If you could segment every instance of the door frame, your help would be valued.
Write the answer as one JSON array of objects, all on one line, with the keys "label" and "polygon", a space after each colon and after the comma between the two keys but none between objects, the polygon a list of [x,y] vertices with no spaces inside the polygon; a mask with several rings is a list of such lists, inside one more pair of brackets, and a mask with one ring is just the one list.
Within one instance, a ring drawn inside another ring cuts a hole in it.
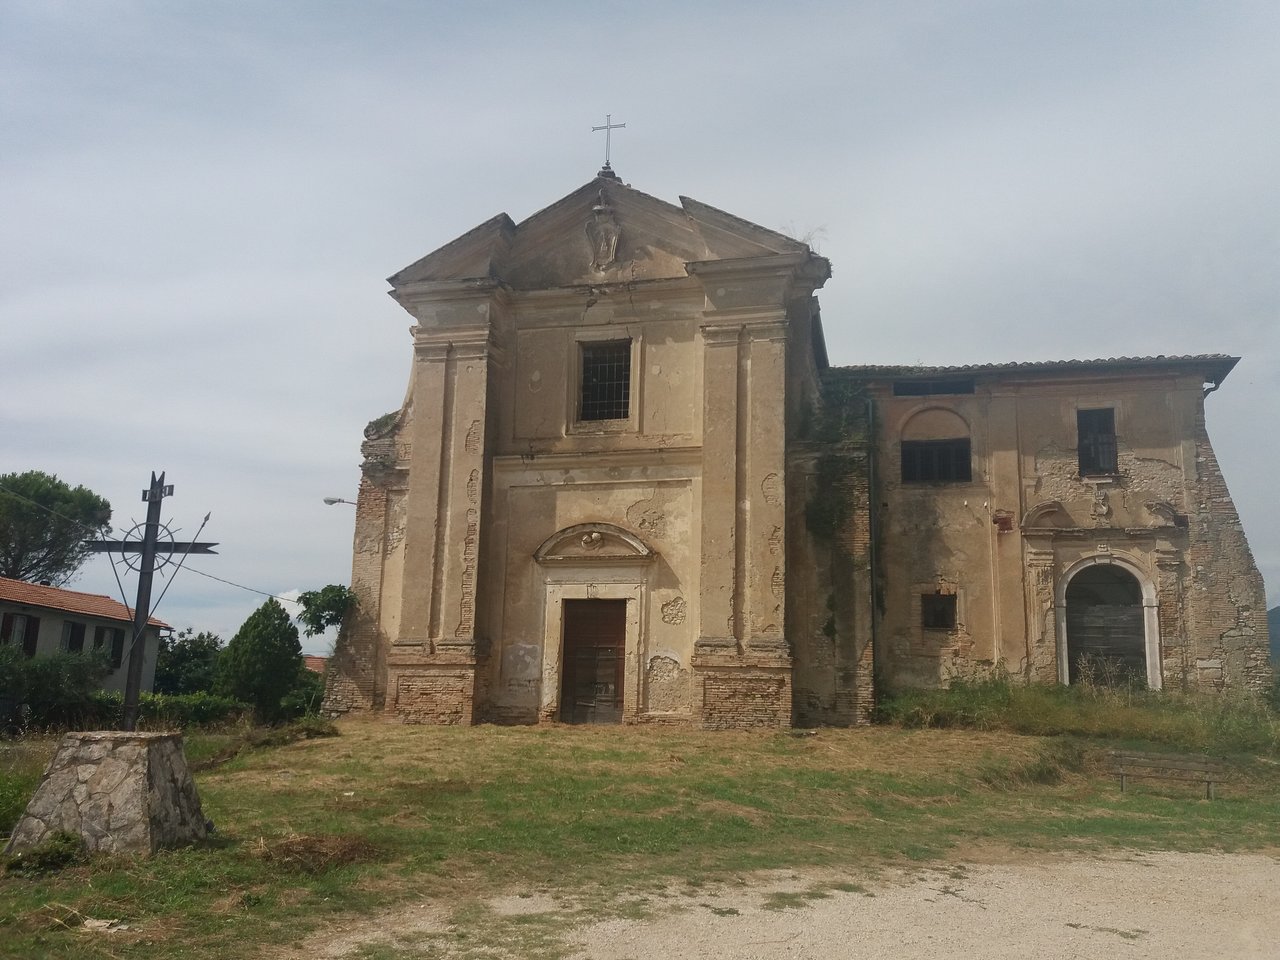
[{"label": "door frame", "polygon": [[564,600],[576,599],[626,600],[626,611],[624,651],[622,722],[636,717],[640,701],[639,682],[642,674],[639,668],[645,606],[643,601],[647,586],[646,580],[576,580],[546,580],[545,588],[543,661],[539,718],[542,723],[559,720],[561,700],[564,646]]},{"label": "door frame", "polygon": [[[612,662],[615,680],[615,702],[618,713],[616,722],[621,723],[626,689],[625,671],[626,653],[626,600],[597,597],[593,599],[573,598],[561,599],[562,621],[562,658],[561,663],[559,720],[566,723],[574,721],[566,717],[566,700],[572,705],[576,700],[576,690],[570,691],[567,687],[570,671],[570,661],[575,658],[571,655],[568,631],[569,619],[568,612],[575,604],[609,604],[609,619],[616,618],[621,604],[621,624],[611,623],[612,627],[621,626],[620,634],[610,631],[608,649],[616,651],[617,659]],[[599,662],[595,661],[595,677],[599,677]],[[597,650],[602,649],[600,643],[587,644]],[[576,677],[575,688],[582,678]],[[578,657],[577,666],[583,663]],[[570,714],[574,711],[571,705]]]},{"label": "door frame", "polygon": [[1123,557],[1107,553],[1088,556],[1070,565],[1059,578],[1055,592],[1055,620],[1058,643],[1057,652],[1059,683],[1069,685],[1069,666],[1066,593],[1070,581],[1083,569],[1100,564],[1114,564],[1133,576],[1140,586],[1142,598],[1146,669],[1146,676],[1149,689],[1158,690],[1162,688],[1162,672],[1160,644],[1159,605],[1154,584],[1143,569],[1134,562]]}]

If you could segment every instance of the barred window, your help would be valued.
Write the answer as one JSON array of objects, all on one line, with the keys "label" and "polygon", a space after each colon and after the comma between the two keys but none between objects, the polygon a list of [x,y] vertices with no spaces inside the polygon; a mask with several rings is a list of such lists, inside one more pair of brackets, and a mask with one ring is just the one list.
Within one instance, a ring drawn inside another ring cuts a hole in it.
[{"label": "barred window", "polygon": [[1114,421],[1114,409],[1077,410],[1079,472],[1081,476],[1111,475],[1118,472],[1116,439]]},{"label": "barred window", "polygon": [[581,387],[579,421],[621,420],[629,417],[631,357],[631,340],[581,343]]},{"label": "barred window", "polygon": [[969,482],[971,478],[971,454],[969,437],[937,440],[902,440],[901,445],[901,478],[903,483],[936,482]]}]

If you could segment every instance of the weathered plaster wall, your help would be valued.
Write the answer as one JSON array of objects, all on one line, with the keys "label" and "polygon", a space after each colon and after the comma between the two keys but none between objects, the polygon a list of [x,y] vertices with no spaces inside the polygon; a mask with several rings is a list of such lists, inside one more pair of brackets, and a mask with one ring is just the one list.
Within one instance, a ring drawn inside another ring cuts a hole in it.
[{"label": "weathered plaster wall", "polygon": [[[872,384],[882,424],[877,475],[883,531],[878,560],[885,607],[880,635],[883,674],[889,686],[930,686],[994,667],[1048,683],[1066,678],[1065,586],[1086,564],[1115,562],[1132,574],[1144,590],[1144,620],[1150,643],[1148,680],[1154,685],[1259,687],[1267,681],[1263,588],[1204,428],[1202,380],[1197,371],[1144,369],[979,378],[974,394],[893,397],[890,380]],[[972,448],[972,481],[967,483],[902,483],[900,440],[930,436],[945,419],[935,411],[957,415],[967,424]],[[1076,435],[1077,409],[1114,409],[1118,471],[1109,477],[1080,477]],[[956,594],[958,623],[951,631],[921,627],[921,594],[938,591]]]}]

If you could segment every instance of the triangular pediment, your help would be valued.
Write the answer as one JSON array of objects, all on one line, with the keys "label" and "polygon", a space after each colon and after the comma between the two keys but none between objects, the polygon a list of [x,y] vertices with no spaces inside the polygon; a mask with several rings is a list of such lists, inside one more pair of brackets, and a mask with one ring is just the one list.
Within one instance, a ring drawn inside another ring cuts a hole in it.
[{"label": "triangular pediment", "polygon": [[756,258],[810,252],[805,244],[684,196],[679,207],[634,189],[611,177],[600,176],[516,225],[506,214],[498,215],[389,278],[395,288],[423,282],[483,279],[498,281],[516,290],[527,290],[684,277],[688,263]]}]

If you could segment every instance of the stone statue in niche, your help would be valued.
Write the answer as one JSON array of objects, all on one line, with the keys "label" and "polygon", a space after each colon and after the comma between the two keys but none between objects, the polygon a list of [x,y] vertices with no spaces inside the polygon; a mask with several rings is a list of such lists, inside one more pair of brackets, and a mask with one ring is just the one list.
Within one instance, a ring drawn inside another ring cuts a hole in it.
[{"label": "stone statue in niche", "polygon": [[601,190],[598,196],[598,202],[592,206],[592,216],[586,224],[586,232],[591,248],[592,256],[591,265],[594,270],[601,271],[616,261],[618,240],[620,236],[620,228],[611,208],[606,204]]}]

